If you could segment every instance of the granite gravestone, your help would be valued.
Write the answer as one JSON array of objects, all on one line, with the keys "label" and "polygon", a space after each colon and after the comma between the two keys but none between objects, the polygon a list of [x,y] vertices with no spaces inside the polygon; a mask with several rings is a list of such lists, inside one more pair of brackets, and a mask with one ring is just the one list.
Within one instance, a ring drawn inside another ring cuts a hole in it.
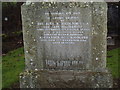
[{"label": "granite gravestone", "polygon": [[23,29],[25,53],[26,67],[26,71],[22,74],[20,76],[20,87],[23,88],[62,88],[66,87],[71,88],[69,87],[74,88],[79,87],[77,88],[89,87],[93,88],[102,87],[112,87],[112,80],[111,75],[106,69],[106,47],[107,25],[107,4],[104,2],[49,2],[39,2],[35,3],[25,3],[22,7],[22,15]]}]

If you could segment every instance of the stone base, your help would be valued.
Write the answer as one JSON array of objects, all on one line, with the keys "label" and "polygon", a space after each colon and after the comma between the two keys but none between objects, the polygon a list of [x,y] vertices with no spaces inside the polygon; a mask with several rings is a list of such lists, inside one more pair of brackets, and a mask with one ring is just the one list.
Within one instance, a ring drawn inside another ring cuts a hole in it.
[{"label": "stone base", "polygon": [[23,88],[112,88],[112,85],[113,83],[111,74],[107,72],[98,72],[82,71],[74,71],[70,70],[62,71],[64,70],[58,71],[42,70],[38,70],[40,71],[26,71],[22,74],[20,76],[20,87]]}]

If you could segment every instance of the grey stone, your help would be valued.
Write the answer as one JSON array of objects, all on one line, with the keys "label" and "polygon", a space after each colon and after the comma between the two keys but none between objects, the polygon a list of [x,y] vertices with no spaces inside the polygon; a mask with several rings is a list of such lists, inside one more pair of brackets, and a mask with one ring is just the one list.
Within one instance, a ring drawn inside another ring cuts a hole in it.
[{"label": "grey stone", "polygon": [[107,40],[107,45],[115,45],[115,39],[111,37],[108,37]]},{"label": "grey stone", "polygon": [[28,71],[27,73],[27,71],[22,74],[21,73],[21,78],[20,80],[21,84],[20,84],[22,88],[27,88],[25,87],[30,88],[112,88],[112,77],[110,73],[106,72],[97,72],[85,71],[81,71],[59,70],[54,71],[53,69],[53,71],[47,70],[41,70],[37,71]]},{"label": "grey stone", "polygon": [[[35,68],[40,69],[60,69],[64,70],[69,69],[79,69],[77,70],[84,69],[88,69],[95,70],[104,69],[106,66],[106,55],[105,57],[106,51],[106,43],[107,27],[106,29],[107,20],[106,15],[107,17],[106,11],[107,13],[107,7],[105,3],[81,3],[83,2],[75,3],[67,3],[69,2],[63,3],[55,3],[57,4],[46,3],[42,4],[42,2],[40,3],[32,3],[29,5],[23,5],[22,7],[23,23],[24,41],[26,56],[26,68],[29,70],[34,70]],[[79,38],[81,39],[76,39],[76,40],[82,40],[80,41],[75,41],[71,42],[69,41],[67,42],[63,41],[63,42],[60,40],[75,40],[75,39],[69,39],[71,38],[69,37],[75,38],[71,36],[74,34],[79,34],[74,36]],[[69,18],[75,15],[77,19],[52,19],[55,18],[54,12],[55,13],[58,12],[60,13],[57,13],[57,17],[65,18]],[[49,34],[53,34],[51,36],[62,37],[66,39],[59,38],[55,39],[52,38],[48,39],[42,39],[45,38],[50,38],[46,36],[50,36]],[[79,25],[80,26],[71,24],[76,27],[70,29],[68,23],[69,23],[78,23]],[[65,28],[69,28],[68,30],[64,28],[64,23],[66,23],[66,21],[68,26]],[[75,43],[73,44],[53,44],[55,43]],[[79,14],[69,14],[65,14],[70,12],[71,13],[81,13]],[[59,26],[55,31],[53,27],[55,26]],[[57,35],[60,34],[72,34],[68,36],[66,35]],[[49,25],[51,24],[49,23],[54,23],[54,25]],[[55,41],[51,41],[51,42],[48,40],[57,40]],[[58,14],[63,12],[63,15]],[[59,20],[64,20],[63,22]],[[60,25],[55,25],[58,23]],[[75,31],[73,32],[69,33],[71,32],[69,31]],[[44,24],[42,25],[39,24]],[[49,28],[46,27],[48,26]],[[79,29],[77,30],[74,29]],[[50,63],[51,65],[48,64]]]},{"label": "grey stone", "polygon": [[73,88],[78,87],[90,87],[94,88],[101,87],[112,87],[112,80],[111,76],[107,70],[106,67],[106,61],[107,29],[107,4],[104,2],[86,2],[88,3],[82,2],[58,2],[54,3],[46,2],[38,2],[36,3],[24,3],[24,5],[22,5],[22,13],[23,29],[24,45],[25,53],[26,69],[27,71],[23,73],[20,80],[22,89],[23,88],[28,87],[43,88],[56,87],[54,88],[65,87],[69,87]]}]

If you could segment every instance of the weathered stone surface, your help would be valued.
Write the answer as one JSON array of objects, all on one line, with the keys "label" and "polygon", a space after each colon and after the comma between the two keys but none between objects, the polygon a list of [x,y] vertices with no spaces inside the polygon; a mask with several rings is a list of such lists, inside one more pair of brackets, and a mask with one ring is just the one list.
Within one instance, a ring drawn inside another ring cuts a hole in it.
[{"label": "weathered stone surface", "polygon": [[61,3],[59,2],[55,3],[45,2],[38,2],[36,3],[25,3],[22,7],[22,16],[23,26],[24,44],[25,52],[26,66],[26,70],[30,70],[25,72],[21,75],[20,84],[22,89],[23,88],[65,88],[108,88],[112,87],[112,80],[111,75],[106,69],[106,52],[107,38],[106,40],[107,32],[107,4],[104,2],[86,2],[88,3],[82,2],[65,2]]},{"label": "weathered stone surface", "polygon": [[99,72],[83,71],[77,71],[59,70],[55,71],[45,70],[42,70],[38,71],[28,71],[23,73],[25,74],[21,74],[21,84],[20,84],[22,88],[27,88],[25,87],[30,88],[111,88],[112,86],[112,79],[111,79],[112,77],[110,73],[106,72]]},{"label": "weathered stone surface", "polygon": [[[22,11],[24,39],[25,52],[26,63],[26,67],[28,70],[41,69],[53,69],[60,70],[58,69],[64,70],[69,69],[67,70],[76,69],[80,70],[83,69],[88,69],[98,71],[103,71],[106,66],[106,46],[107,26],[107,7],[106,3],[83,3],[85,2],[71,3],[68,2],[64,3],[51,3],[45,2],[47,3],[38,2],[40,3],[32,3],[28,5],[23,4],[22,9]],[[63,42],[60,40],[68,40],[66,39],[71,40],[76,40],[72,42],[70,41],[63,41]],[[68,23],[78,23],[78,25],[71,24],[69,25]],[[67,23],[66,27],[69,29],[65,29],[64,23]],[[69,34],[69,35],[58,35],[62,33],[63,34]],[[73,39],[70,37],[74,38],[73,34],[75,34],[74,36],[77,37],[77,38]],[[67,18],[71,18],[73,17],[75,19],[64,19]],[[56,39],[50,38],[53,36],[57,36],[54,38]],[[72,29],[68,26],[74,26]],[[80,37],[79,41],[75,41],[79,39],[76,39]],[[51,26],[50,23],[55,23]],[[59,27],[57,28],[53,28],[54,26]],[[60,43],[58,44],[53,44],[55,43]],[[54,41],[49,41],[49,40],[53,40]],[[46,37],[48,36],[52,36],[50,37]],[[60,18],[62,19],[57,19]],[[58,24],[60,25],[55,25]],[[72,36],[70,33],[71,32]],[[61,38],[63,37],[64,39]]]}]

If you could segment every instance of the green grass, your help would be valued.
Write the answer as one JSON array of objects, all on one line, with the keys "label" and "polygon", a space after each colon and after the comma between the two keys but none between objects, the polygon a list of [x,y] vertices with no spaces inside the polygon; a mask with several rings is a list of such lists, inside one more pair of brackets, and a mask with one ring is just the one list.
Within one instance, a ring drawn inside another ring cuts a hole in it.
[{"label": "green grass", "polygon": [[117,52],[120,52],[120,48],[116,48],[118,49],[114,49],[112,50],[107,52],[107,57],[108,55],[107,60],[107,66],[110,70],[111,71],[114,78],[120,78],[120,73],[118,65],[119,65],[120,61],[119,57],[120,59],[120,53]]},{"label": "green grass", "polygon": [[6,54],[6,56],[3,56],[2,65],[2,86],[3,88],[7,88],[11,86],[13,84],[19,81],[19,76],[20,72],[23,72],[24,68],[24,59],[25,61],[24,57],[24,53],[23,48],[19,48],[19,49],[12,51]]},{"label": "green grass", "polygon": [[[2,75],[3,82],[2,85],[3,83],[3,88],[7,88],[14,84],[15,83],[19,81],[19,75],[22,71],[23,73],[24,67],[24,53],[23,48],[18,48],[20,49],[17,49],[6,54],[6,56],[3,56],[2,66],[3,64],[2,69],[3,70]],[[107,62],[107,66],[111,71],[114,78],[120,78],[119,74],[118,73],[118,59],[120,56],[119,54],[118,56],[118,49],[120,52],[120,48],[117,49],[116,49],[109,51],[108,52],[107,57],[108,55]]]}]

